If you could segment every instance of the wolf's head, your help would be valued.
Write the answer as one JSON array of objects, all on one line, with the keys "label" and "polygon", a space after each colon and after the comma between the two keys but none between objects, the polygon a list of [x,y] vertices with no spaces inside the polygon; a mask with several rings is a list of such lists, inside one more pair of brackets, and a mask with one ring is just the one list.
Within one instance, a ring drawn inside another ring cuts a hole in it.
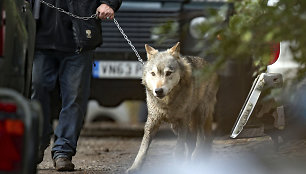
[{"label": "wolf's head", "polygon": [[173,88],[178,84],[181,78],[181,71],[182,71],[180,63],[180,43],[178,42],[175,46],[165,51],[160,52],[157,50],[146,44],[145,47],[147,54],[148,61],[145,65],[142,79],[143,83],[149,91],[152,91],[153,95],[158,98],[161,99],[168,95]]}]

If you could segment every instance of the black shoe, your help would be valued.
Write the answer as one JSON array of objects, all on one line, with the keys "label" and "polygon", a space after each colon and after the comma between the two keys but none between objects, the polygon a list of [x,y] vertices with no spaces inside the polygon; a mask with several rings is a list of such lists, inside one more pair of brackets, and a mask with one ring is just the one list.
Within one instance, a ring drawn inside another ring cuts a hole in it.
[{"label": "black shoe", "polygon": [[73,171],[75,166],[74,165],[71,161],[71,160],[65,157],[60,157],[56,158],[53,162],[54,162],[54,166],[57,171]]}]

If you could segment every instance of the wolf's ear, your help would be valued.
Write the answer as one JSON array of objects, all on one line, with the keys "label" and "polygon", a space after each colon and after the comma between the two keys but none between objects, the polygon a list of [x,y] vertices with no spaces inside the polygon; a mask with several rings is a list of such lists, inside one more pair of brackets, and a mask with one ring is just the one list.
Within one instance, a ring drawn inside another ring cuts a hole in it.
[{"label": "wolf's ear", "polygon": [[173,48],[168,49],[168,52],[173,56],[177,58],[181,57],[179,56],[180,54],[180,42],[176,42],[178,43],[172,47]]},{"label": "wolf's ear", "polygon": [[158,50],[155,49],[147,44],[145,44],[145,49],[147,53],[147,58],[149,61],[152,57],[154,55],[159,52],[158,51]]}]

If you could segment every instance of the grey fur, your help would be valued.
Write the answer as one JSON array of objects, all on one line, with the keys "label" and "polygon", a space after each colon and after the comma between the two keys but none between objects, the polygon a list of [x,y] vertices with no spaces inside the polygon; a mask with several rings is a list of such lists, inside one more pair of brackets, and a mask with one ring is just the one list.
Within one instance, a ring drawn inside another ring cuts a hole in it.
[{"label": "grey fur", "polygon": [[[213,116],[216,100],[216,94],[218,90],[217,79],[217,74],[212,74],[209,79],[201,80],[201,77],[195,75],[194,71],[201,70],[209,65],[203,58],[195,57],[184,57],[179,54],[179,43],[167,51],[160,52],[146,45],[148,60],[144,67],[142,82],[146,87],[146,91],[148,112],[148,118],[144,130],[144,134],[139,151],[133,164],[127,171],[127,173],[137,173],[141,168],[143,164],[150,144],[154,135],[158,130],[160,126],[163,122],[170,123],[177,136],[177,142],[174,154],[176,157],[195,158],[202,155],[204,150],[204,144],[208,147],[211,143],[211,136]],[[150,80],[149,75],[166,80],[163,81],[172,80],[171,77],[179,76],[179,80],[164,97],[160,98],[155,96],[153,91],[149,86]],[[164,69],[169,69],[173,74],[166,77]],[[157,74],[150,74],[153,67],[157,67]],[[185,149],[185,144],[187,145],[187,149]]]}]

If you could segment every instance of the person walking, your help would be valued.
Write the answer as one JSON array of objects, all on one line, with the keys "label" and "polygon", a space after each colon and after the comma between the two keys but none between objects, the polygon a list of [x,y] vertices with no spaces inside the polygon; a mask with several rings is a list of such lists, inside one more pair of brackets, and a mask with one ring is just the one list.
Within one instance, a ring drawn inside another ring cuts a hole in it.
[{"label": "person walking", "polygon": [[[52,134],[54,134],[54,144],[51,151],[55,169],[59,171],[73,171],[75,166],[72,162],[72,158],[76,153],[77,144],[86,111],[90,90],[90,85],[93,51],[98,46],[102,43],[101,21],[99,19],[108,19],[110,20],[114,18],[114,12],[118,10],[121,5],[121,0],[40,0],[39,9],[35,9],[36,15],[39,10],[39,16],[37,20],[36,39],[36,45],[33,64],[32,81],[32,94],[31,99],[40,101],[42,107],[44,116],[43,127],[43,131],[40,143],[38,155],[38,163],[42,162],[45,149],[49,146]],[[51,123],[50,92],[54,90],[57,79],[59,83],[62,104],[58,124],[53,132]],[[81,18],[93,15],[97,14],[98,19],[91,18],[87,19]],[[68,14],[60,12],[63,10],[70,13]],[[77,15],[75,16],[69,14]]]}]

